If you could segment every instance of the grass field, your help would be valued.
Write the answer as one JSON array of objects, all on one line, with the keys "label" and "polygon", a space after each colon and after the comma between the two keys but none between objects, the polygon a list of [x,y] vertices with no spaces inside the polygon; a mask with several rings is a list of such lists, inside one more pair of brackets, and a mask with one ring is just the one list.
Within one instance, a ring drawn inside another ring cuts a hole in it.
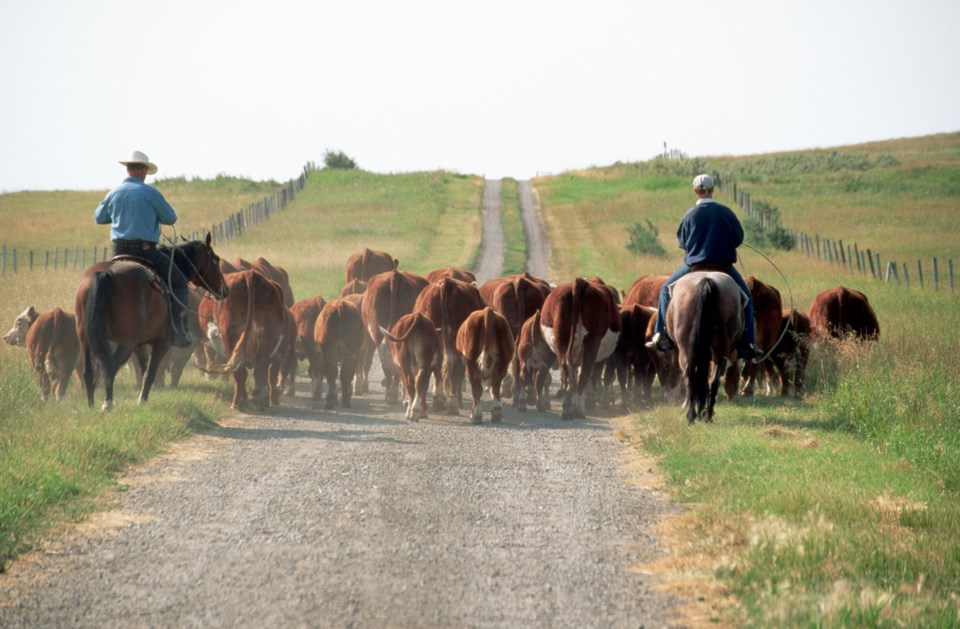
[{"label": "grass field", "polygon": [[[956,293],[890,285],[845,272],[797,252],[763,251],[763,256],[744,247],[740,269],[780,288],[786,304],[805,311],[817,292],[842,284],[865,291],[880,318],[882,339],[876,345],[838,344],[817,347],[808,372],[809,395],[801,401],[762,397],[720,402],[714,424],[686,426],[681,409],[665,404],[634,414],[623,438],[659,458],[666,491],[689,506],[683,515],[665,522],[658,532],[673,551],[662,563],[641,568],[663,575],[667,586],[691,602],[686,616],[690,625],[783,626],[960,626],[960,411],[956,402],[960,387],[960,302]],[[869,246],[887,259],[935,256],[960,262],[960,228],[953,219],[960,204],[960,133],[786,154],[621,164],[535,180],[550,237],[557,280],[596,275],[623,289],[640,274],[672,272],[681,258],[674,236],[679,217],[694,202],[689,183],[696,172],[720,172],[780,209],[784,226]],[[3,346],[0,359],[0,564],[38,539],[52,522],[77,517],[94,505],[124,467],[162,449],[169,442],[224,415],[230,385],[203,381],[191,370],[180,393],[156,392],[147,408],[136,407],[131,374],[121,376],[118,407],[110,414],[87,410],[74,381],[64,403],[43,405],[21,349]],[[442,266],[470,266],[479,244],[482,179],[439,172],[383,175],[353,171],[311,171],[306,189],[281,214],[218,250],[225,258],[263,256],[289,270],[296,299],[339,292],[346,256],[366,246],[391,252],[405,269],[422,272]],[[42,248],[108,241],[107,227],[92,225],[92,212],[103,193],[58,192],[0,195],[0,210],[13,246]],[[174,180],[157,184],[181,214],[184,231],[215,222],[275,189],[275,185],[222,177],[210,182]],[[71,307],[78,272],[62,270],[5,275],[0,321],[5,327],[26,305]],[[629,225],[648,219],[654,224],[669,255],[637,257],[626,250]],[[516,244],[515,183],[505,180],[502,195],[510,271],[522,255]]]}]

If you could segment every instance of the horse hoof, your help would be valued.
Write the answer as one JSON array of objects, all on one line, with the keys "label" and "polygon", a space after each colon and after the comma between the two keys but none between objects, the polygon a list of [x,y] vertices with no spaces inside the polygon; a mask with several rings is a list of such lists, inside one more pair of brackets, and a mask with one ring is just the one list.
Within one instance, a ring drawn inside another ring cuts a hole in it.
[{"label": "horse hoof", "polygon": [[110,401],[104,401],[101,407],[102,412],[103,411],[107,411],[111,410],[112,406],[112,402]]}]

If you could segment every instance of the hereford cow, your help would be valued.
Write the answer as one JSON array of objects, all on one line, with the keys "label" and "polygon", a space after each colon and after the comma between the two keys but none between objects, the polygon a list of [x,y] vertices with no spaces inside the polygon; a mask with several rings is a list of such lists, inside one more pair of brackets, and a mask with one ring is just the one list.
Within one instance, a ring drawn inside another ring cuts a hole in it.
[{"label": "hereford cow", "polygon": [[[308,365],[308,373],[312,380],[319,369],[315,343],[314,332],[316,320],[326,303],[325,299],[320,295],[296,302],[290,309],[294,319],[296,331],[295,351],[298,360],[306,360]],[[312,387],[314,391],[319,389],[319,383],[313,382]],[[287,390],[288,395],[294,396],[294,390]]]},{"label": "hereford cow", "polygon": [[[481,287],[481,295],[485,302],[508,321],[514,339],[519,339],[522,326],[535,312],[539,311],[551,289],[549,284],[527,273],[523,273],[509,277],[490,280]],[[512,381],[519,381],[519,363],[516,356],[511,365]],[[520,396],[519,387],[514,386],[513,391],[513,406],[519,408]],[[486,294],[483,293],[486,286]]]},{"label": "hereford cow", "polygon": [[526,412],[528,400],[534,404],[539,411],[544,412],[550,409],[549,389],[551,379],[550,370],[557,367],[556,355],[544,337],[541,326],[539,309],[523,323],[517,344],[518,369],[515,399],[519,399],[517,407],[520,412]]},{"label": "hereford cow", "polygon": [[488,306],[471,313],[459,328],[456,340],[456,349],[466,369],[467,377],[470,383],[473,402],[471,409],[471,418],[476,423],[482,422],[482,412],[481,399],[484,387],[484,382],[488,382],[493,398],[491,417],[494,422],[502,422],[501,384],[513,359],[515,351],[514,337],[506,318]]},{"label": "hereford cow", "polygon": [[545,338],[555,353],[560,366],[561,386],[563,393],[562,418],[585,417],[583,402],[585,390],[591,380],[595,363],[606,359],[614,351],[621,329],[619,308],[606,287],[591,282],[582,278],[578,278],[573,281],[558,285],[545,300],[541,314],[541,328]]},{"label": "hereford cow", "polygon": [[669,277],[668,275],[642,275],[633,282],[626,293],[623,299],[623,304],[626,305],[638,304],[642,306],[656,308],[658,305],[659,295],[663,285]]},{"label": "hereford cow", "polygon": [[331,301],[324,306],[316,321],[314,331],[318,370],[311,376],[314,382],[313,399],[320,400],[322,393],[320,385],[324,377],[327,381],[328,391],[326,398],[325,409],[331,409],[335,407],[337,399],[337,385],[338,365],[342,407],[351,407],[351,398],[359,354],[366,335],[362,316],[356,306],[348,300],[342,298]]},{"label": "hereford cow", "polygon": [[[663,389],[666,398],[675,400],[679,393],[680,373],[677,348],[673,347],[670,351],[648,350],[653,367],[653,371]],[[645,338],[648,343],[653,338],[656,319],[656,307],[650,307],[652,312],[647,328]],[[653,376],[645,372],[641,372],[642,385],[652,387]]]},{"label": "hereford cow", "polygon": [[[359,353],[354,383],[354,395],[359,395],[369,392],[369,387],[367,376],[372,366],[373,359],[376,349],[370,336],[365,327],[364,342]],[[345,295],[341,297],[353,305],[362,313],[363,292]]]},{"label": "hereford cow", "polygon": [[[262,410],[277,396],[273,389],[278,385],[271,372],[277,370],[277,361],[281,360],[287,347],[284,342],[292,316],[284,305],[282,288],[255,270],[240,271],[223,277],[229,289],[229,296],[221,301],[205,299],[200,303],[200,321],[211,344],[227,361],[218,371],[233,374],[234,382],[233,408],[240,408],[248,399],[246,390],[247,366],[253,366],[254,384],[249,403],[257,410]],[[288,347],[293,348],[292,337]]]},{"label": "hereford cow", "polygon": [[346,283],[342,288],[338,297],[345,297],[349,295],[355,295],[353,294],[361,295],[366,291],[366,282],[358,279],[353,279]]},{"label": "hereford cow", "polygon": [[284,305],[288,307],[292,306],[294,302],[294,297],[288,274],[284,268],[272,264],[263,257],[259,257],[254,261],[249,261],[238,257],[233,263],[234,266],[242,270],[252,269],[261,273],[261,274],[277,283],[281,288],[283,293]]},{"label": "hereford cow", "polygon": [[424,275],[430,285],[446,277],[451,277],[467,283],[476,283],[476,277],[474,273],[468,270],[461,269],[454,267],[448,267],[433,270]]},{"label": "hereford cow", "polygon": [[404,402],[406,406],[406,419],[413,422],[427,418],[426,396],[428,392],[430,379],[441,352],[439,337],[434,322],[418,312],[401,316],[390,332],[381,327],[381,332],[387,340],[391,357],[395,368],[398,372],[404,391]]},{"label": "hereford cow", "polygon": [[[750,274],[745,281],[751,292],[755,317],[755,344],[766,353],[775,345],[779,337],[782,325],[782,302],[779,290]],[[769,357],[760,364],[756,364],[751,361],[744,361],[742,372],[744,382],[740,394],[746,396],[753,396],[758,378],[765,375],[767,382],[766,394],[770,395],[772,391],[772,382],[775,376],[775,362]]]},{"label": "hereford cow", "polygon": [[434,409],[439,410],[446,406],[449,413],[458,415],[462,394],[462,385],[465,374],[463,362],[457,357],[456,340],[458,329],[471,313],[486,306],[476,285],[451,278],[445,278],[424,288],[414,304],[413,311],[427,316],[439,330],[442,352],[440,363],[434,370],[435,380]]},{"label": "hereford cow", "polygon": [[391,330],[402,315],[411,313],[420,293],[427,285],[425,278],[405,271],[393,270],[375,275],[369,279],[362,299],[361,312],[366,330],[379,354],[384,371],[387,403],[399,403],[399,382],[389,354],[389,349],[383,341],[381,328]]},{"label": "hereford cow", "polygon": [[784,309],[782,313],[782,326],[780,340],[774,350],[772,358],[780,375],[781,383],[781,396],[787,396],[792,382],[794,394],[798,398],[804,396],[805,372],[809,358],[811,342],[811,322],[807,316],[793,309]]},{"label": "hereford cow", "polygon": [[841,339],[851,335],[862,340],[875,340],[879,338],[880,328],[878,320],[866,297],[862,292],[842,286],[818,294],[808,312],[810,322],[815,334],[820,337],[830,336]]},{"label": "hereford cow", "polygon": [[17,317],[13,327],[3,339],[9,344],[26,347],[30,361],[38,380],[44,401],[48,400],[52,390],[56,400],[63,400],[72,372],[77,372],[78,381],[82,381],[79,358],[79,343],[76,330],[76,316],[57,307],[39,314],[32,305]]},{"label": "hereford cow", "polygon": [[650,350],[645,347],[647,331],[651,318],[655,316],[656,310],[636,304],[620,306],[621,332],[616,346],[608,362],[616,376],[621,393],[621,406],[624,411],[628,411],[630,404],[628,391],[632,389],[634,402],[648,406],[652,400],[652,383],[655,370]]},{"label": "hereford cow", "polygon": [[345,280],[348,284],[352,279],[358,279],[366,282],[375,275],[397,269],[400,262],[384,251],[377,251],[364,248],[361,252],[352,254],[348,259],[345,272]]}]

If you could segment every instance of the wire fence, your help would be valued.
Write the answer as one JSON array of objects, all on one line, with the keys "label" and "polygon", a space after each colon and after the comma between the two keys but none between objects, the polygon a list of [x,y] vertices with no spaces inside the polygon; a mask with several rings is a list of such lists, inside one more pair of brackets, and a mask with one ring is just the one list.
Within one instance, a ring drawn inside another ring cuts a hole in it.
[{"label": "wire fence", "polygon": [[[271,195],[263,198],[227,217],[222,221],[212,224],[209,229],[199,229],[181,235],[190,240],[203,239],[209,231],[214,243],[225,243],[242,236],[245,231],[271,218],[284,209],[305,186],[308,173],[318,168],[314,162],[308,162],[299,176],[290,180],[279,188]],[[50,250],[39,251],[31,250],[20,251],[5,244],[0,244],[0,276],[21,271],[71,269],[84,269],[89,265],[108,259],[110,248],[97,245],[91,247],[69,246],[57,246]]]},{"label": "wire fence", "polygon": [[[841,267],[852,273],[879,281],[936,290],[943,288],[955,292],[956,287],[954,262],[952,258],[946,260],[946,265],[936,257],[926,260],[917,257],[915,261],[883,260],[880,253],[861,246],[857,243],[815,234],[811,235],[799,230],[787,230],[793,238],[793,248],[811,257]],[[764,230],[774,226],[771,217],[757,208],[750,194],[741,186],[718,175],[719,187],[725,194],[730,194],[743,213],[757,221]]]}]

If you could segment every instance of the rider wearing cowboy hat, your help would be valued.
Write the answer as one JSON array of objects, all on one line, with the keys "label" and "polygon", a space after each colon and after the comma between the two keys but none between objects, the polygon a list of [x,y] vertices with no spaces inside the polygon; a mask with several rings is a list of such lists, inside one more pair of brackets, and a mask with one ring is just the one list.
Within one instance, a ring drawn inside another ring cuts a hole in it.
[{"label": "rider wearing cowboy hat", "polygon": [[134,151],[129,158],[118,162],[126,166],[128,176],[120,185],[109,192],[95,211],[94,218],[98,224],[111,224],[110,236],[113,243],[113,254],[134,256],[148,260],[165,280],[168,276],[173,297],[170,301],[171,312],[172,344],[179,347],[188,347],[193,341],[184,317],[184,312],[188,299],[187,281],[177,266],[172,264],[170,258],[157,248],[161,225],[172,225],[178,220],[175,211],[156,188],[145,183],[145,177],[156,173],[159,168],[141,151]]},{"label": "rider wearing cowboy hat", "polygon": [[733,265],[737,259],[736,249],[743,242],[744,234],[741,224],[731,209],[713,200],[714,183],[711,175],[701,174],[693,179],[693,189],[699,201],[684,215],[677,232],[679,245],[686,252],[683,265],[668,278],[661,289],[653,338],[645,345],[650,349],[668,351],[673,348],[673,343],[666,333],[666,313],[670,297],[670,286],[692,270],[693,265],[708,264],[719,266],[734,279],[747,298],[744,320],[744,328],[738,349],[739,357],[749,360],[762,356],[763,352],[756,346],[753,308],[751,292]]}]

